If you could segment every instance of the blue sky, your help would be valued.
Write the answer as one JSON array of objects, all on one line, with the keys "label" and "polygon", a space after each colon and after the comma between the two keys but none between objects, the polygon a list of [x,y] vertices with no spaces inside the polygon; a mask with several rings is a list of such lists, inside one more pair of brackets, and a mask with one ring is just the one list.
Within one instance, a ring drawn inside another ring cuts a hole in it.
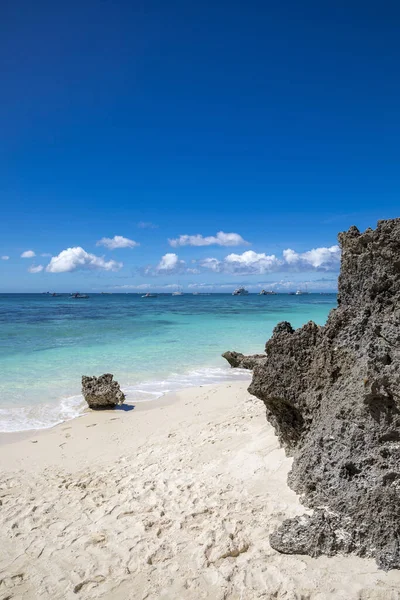
[{"label": "blue sky", "polygon": [[[335,247],[337,232],[355,224],[361,229],[375,225],[378,219],[399,216],[399,115],[400,9],[397,3],[229,1],[206,2],[124,1],[19,2],[2,2],[0,17],[2,108],[0,115],[0,255],[9,259],[0,261],[0,291],[50,291],[165,289],[178,284],[227,291],[239,284],[290,289],[308,284],[310,289],[335,289],[339,257]],[[136,242],[112,249],[97,242],[117,235]],[[198,234],[184,245],[173,240]],[[238,238],[217,237],[218,232],[237,234]],[[33,258],[20,258],[29,249],[36,254]]]}]

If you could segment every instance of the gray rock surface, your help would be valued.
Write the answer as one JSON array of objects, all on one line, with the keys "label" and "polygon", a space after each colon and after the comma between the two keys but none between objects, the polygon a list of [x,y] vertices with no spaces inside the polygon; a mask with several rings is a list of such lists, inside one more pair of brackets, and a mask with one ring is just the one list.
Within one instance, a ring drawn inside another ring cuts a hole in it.
[{"label": "gray rock surface", "polygon": [[271,544],[276,550],[286,553],[299,553],[317,556],[321,554],[354,553],[362,557],[374,557],[381,569],[400,568],[400,219],[378,222],[376,230],[367,229],[362,235],[355,226],[339,235],[342,257],[337,309],[331,310],[326,326],[320,327],[311,322],[296,331],[287,323],[278,325],[266,346],[267,360],[255,365],[249,392],[265,402],[267,417],[274,427],[281,443],[294,460],[288,483],[301,497],[302,502],[313,510],[312,514],[286,520],[270,537]]},{"label": "gray rock surface", "polygon": [[121,390],[117,381],[113,381],[113,374],[104,374],[98,377],[94,377],[82,376],[82,393],[90,408],[95,409],[102,409],[113,408],[117,405],[122,404],[125,399],[125,396]]},{"label": "gray rock surface", "polygon": [[247,356],[241,353],[233,351],[228,351],[224,353],[223,352],[222,357],[226,359],[230,365],[234,368],[242,368],[252,370],[256,364],[260,364],[264,362],[267,358],[265,354],[249,355]]}]

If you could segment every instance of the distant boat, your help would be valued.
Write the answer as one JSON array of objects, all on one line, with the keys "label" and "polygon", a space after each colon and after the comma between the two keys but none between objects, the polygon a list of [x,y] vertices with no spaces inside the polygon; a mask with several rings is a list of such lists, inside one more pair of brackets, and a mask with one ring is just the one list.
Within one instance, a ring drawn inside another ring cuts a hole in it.
[{"label": "distant boat", "polygon": [[309,293],[308,290],[307,285],[305,290],[297,290],[295,294],[296,295],[305,295]]},{"label": "distant boat", "polygon": [[56,293],[55,293],[51,293],[52,298],[53,297],[57,297],[61,295]]},{"label": "distant boat", "polygon": [[249,294],[248,290],[247,290],[242,286],[241,286],[235,290],[232,294],[232,295],[237,296],[242,296],[247,295]]},{"label": "distant boat", "polygon": [[276,292],[274,291],[267,291],[263,289],[262,289],[259,294],[260,295],[276,295]]},{"label": "distant boat", "polygon": [[172,296],[180,296],[184,295],[183,290],[182,292],[182,288],[179,284],[178,286],[178,290],[173,292],[172,291]]},{"label": "distant boat", "polygon": [[90,297],[86,294],[81,294],[78,292],[71,294],[71,298],[74,299],[87,299]]},{"label": "distant boat", "polygon": [[112,292],[101,292],[101,295],[112,295]]},{"label": "distant boat", "polygon": [[296,295],[296,292],[288,292],[288,295]]},{"label": "distant boat", "polygon": [[146,294],[141,297],[143,298],[153,298],[157,297],[157,294],[152,294],[148,292],[147,294],[146,292]]}]

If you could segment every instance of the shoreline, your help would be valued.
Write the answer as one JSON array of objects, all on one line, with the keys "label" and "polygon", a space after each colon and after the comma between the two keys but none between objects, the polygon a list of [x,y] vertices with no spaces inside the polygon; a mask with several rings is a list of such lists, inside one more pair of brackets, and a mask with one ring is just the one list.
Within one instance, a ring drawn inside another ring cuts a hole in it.
[{"label": "shoreline", "polygon": [[[244,369],[231,369],[224,360],[222,366],[211,365],[194,368],[165,379],[152,379],[140,381],[135,384],[120,384],[126,396],[126,405],[138,407],[143,404],[155,403],[167,396],[195,387],[201,387],[207,385],[216,385],[220,383],[242,381],[251,381],[251,372]],[[45,426],[26,429],[4,430],[0,432],[0,446],[4,443],[8,443],[8,439],[12,440],[14,435],[19,439],[24,439],[32,433],[47,431],[65,423],[80,418],[89,410],[81,392],[61,397],[54,401],[48,400],[36,405],[17,407],[1,407],[1,410],[17,411],[38,410],[45,408],[51,411],[56,409],[61,412],[60,416],[62,420]],[[73,404],[69,407],[72,412],[66,416],[62,414],[62,406],[68,402]],[[138,399],[132,398],[133,393],[139,395]],[[167,389],[162,389],[163,384]],[[76,399],[80,399],[77,405]],[[122,410],[119,406],[116,410]],[[36,417],[32,414],[31,419]]]},{"label": "shoreline", "polygon": [[[114,418],[119,421],[119,413],[140,413],[156,409],[173,403],[177,401],[177,396],[179,392],[167,392],[160,397],[152,400],[140,401],[135,404],[124,404],[113,409],[99,410],[93,410],[86,406],[81,414],[46,428],[25,430],[8,432],[0,432],[0,448],[4,445],[9,445],[28,440],[29,441],[54,433],[58,433],[60,429],[73,422],[79,421],[83,421],[86,427],[93,426],[94,423],[104,424],[108,417]],[[194,386],[179,391],[185,392],[194,388]],[[198,386],[200,388],[216,384],[206,384]],[[234,379],[231,383],[236,381]]]},{"label": "shoreline", "polygon": [[304,508],[286,482],[293,459],[287,458],[266,418],[264,404],[247,393],[248,383],[242,381],[187,389],[131,410],[93,411],[77,419],[4,446],[0,455],[1,499],[0,590],[4,596],[17,599],[86,600],[159,600],[196,600],[201,597],[216,600],[250,600],[264,598],[322,600],[398,600],[400,596],[400,571],[380,572],[374,561],[351,556],[318,557],[279,554],[269,546],[269,535],[284,518],[304,514]]}]

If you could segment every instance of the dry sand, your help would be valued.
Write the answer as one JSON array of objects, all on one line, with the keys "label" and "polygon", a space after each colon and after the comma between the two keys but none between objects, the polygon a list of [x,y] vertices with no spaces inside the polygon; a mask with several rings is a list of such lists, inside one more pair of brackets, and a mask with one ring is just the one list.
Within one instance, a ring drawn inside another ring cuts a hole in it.
[{"label": "dry sand", "polygon": [[265,418],[263,404],[246,392],[247,384],[242,382],[194,388],[156,402],[138,405],[135,410],[96,412],[41,433],[26,436],[2,435],[0,448],[1,486],[0,600],[67,599],[210,599],[249,600],[257,598],[295,600],[400,600],[400,571],[379,572],[374,562],[353,557],[317,558],[279,555],[268,544],[269,533],[283,518],[305,512],[296,495],[285,484],[291,462],[285,455]]}]

